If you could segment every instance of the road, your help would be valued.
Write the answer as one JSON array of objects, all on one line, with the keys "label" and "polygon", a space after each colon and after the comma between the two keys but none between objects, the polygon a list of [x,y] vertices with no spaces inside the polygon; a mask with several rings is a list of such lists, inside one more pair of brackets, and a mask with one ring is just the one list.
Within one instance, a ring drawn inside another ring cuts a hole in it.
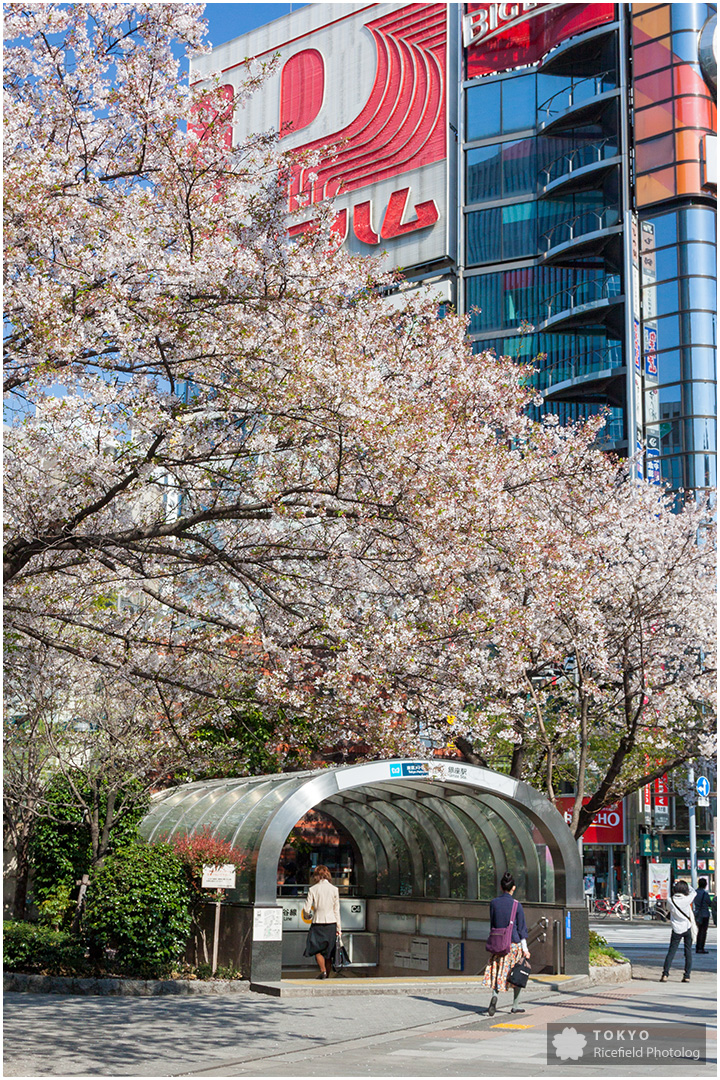
[{"label": "road", "polygon": [[[716,1075],[715,929],[710,932],[710,956],[701,957],[690,984],[682,984],[679,958],[668,984],[657,981],[670,930],[660,925],[605,924],[601,931],[615,945],[637,955],[641,977],[619,986],[527,997],[525,1014],[510,1015],[508,1000],[493,1018],[486,1017],[487,990],[434,998],[431,992],[395,997],[373,994],[361,997],[275,999],[252,994],[231,998],[85,998],[55,995],[5,994],[5,1076],[102,1076],[409,1077],[604,1076],[702,1077]],[[708,1024],[713,1031],[707,1062],[648,1066],[629,1062],[617,1073],[605,1061],[547,1062],[546,1027],[549,1023],[607,1025],[611,1023],[665,1024],[684,1021],[699,1031]]]}]

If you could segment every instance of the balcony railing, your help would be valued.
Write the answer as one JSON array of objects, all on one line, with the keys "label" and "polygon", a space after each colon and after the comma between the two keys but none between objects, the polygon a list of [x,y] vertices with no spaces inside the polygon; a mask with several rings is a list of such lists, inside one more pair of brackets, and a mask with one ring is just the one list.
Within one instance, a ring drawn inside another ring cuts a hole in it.
[{"label": "balcony railing", "polygon": [[546,310],[545,320],[567,311],[571,311],[589,304],[616,297],[621,295],[621,275],[613,274],[605,277],[577,283],[571,286],[559,290],[543,301]]},{"label": "balcony railing", "polygon": [[557,92],[537,108],[537,125],[545,124],[571,109],[588,103],[604,92],[617,89],[617,79],[614,71],[608,70],[596,75],[590,76]]},{"label": "balcony railing", "polygon": [[597,211],[589,210],[561,222],[555,225],[540,236],[540,247],[542,251],[547,252],[553,248],[581,237],[587,234],[618,224],[619,220],[619,210],[615,207],[607,207]]},{"label": "balcony railing", "polygon": [[586,166],[599,163],[618,154],[618,143],[616,137],[607,137],[597,142],[584,144],[562,154],[541,169],[538,175],[540,186],[544,187],[556,180],[569,175]]},{"label": "balcony railing", "polygon": [[610,345],[605,349],[598,349],[575,355],[555,362],[538,370],[533,377],[533,385],[540,390],[545,390],[552,386],[572,380],[578,379],[611,369],[621,367],[623,363],[622,347],[619,343],[615,345]]},{"label": "balcony railing", "polygon": [[625,436],[624,421],[622,417],[610,417],[604,428],[599,431],[595,441],[597,446],[602,449],[602,448],[624,440]]}]

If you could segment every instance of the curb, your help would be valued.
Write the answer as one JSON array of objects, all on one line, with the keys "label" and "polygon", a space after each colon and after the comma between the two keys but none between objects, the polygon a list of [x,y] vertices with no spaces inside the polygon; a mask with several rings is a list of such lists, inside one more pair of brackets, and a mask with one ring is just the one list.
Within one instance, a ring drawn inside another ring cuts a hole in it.
[{"label": "curb", "polygon": [[[326,981],[284,979],[280,982],[253,982],[250,986],[251,992],[281,998],[361,996],[379,995],[400,996],[414,996],[431,992],[437,996],[449,996],[483,991],[482,978],[478,977],[472,980],[459,977],[442,977],[422,979],[412,978],[387,978],[383,979],[361,978],[338,978]],[[587,988],[593,984],[587,975],[572,976],[547,976],[530,978],[526,992],[535,995],[556,992],[568,993]]]},{"label": "curb", "polygon": [[246,980],[206,980],[202,981],[180,980],[141,980],[110,978],[93,978],[50,976],[10,972],[3,975],[3,991],[10,992],[48,994],[68,994],[86,996],[127,996],[136,997],[175,996],[213,996],[245,994],[250,992],[250,983]]},{"label": "curb", "polygon": [[611,966],[607,965],[591,965],[589,969],[589,979],[591,985],[604,984],[617,984],[626,982],[633,979],[632,963],[624,963]]},{"label": "curb", "polygon": [[[447,995],[479,990],[481,980],[464,980],[456,977],[441,980],[389,979],[383,982],[366,979],[337,979],[319,983],[309,980],[285,980],[281,983],[251,983],[247,980],[144,980],[50,976],[9,972],[3,975],[4,992],[90,996],[117,996],[140,997],[173,996],[236,996],[242,994],[257,993],[275,997],[310,997],[364,996],[373,994],[400,995],[414,995],[432,988],[434,994]],[[631,963],[612,966],[591,966],[588,975],[531,977],[528,986],[529,992],[571,992],[597,985],[625,983],[633,978]]]}]

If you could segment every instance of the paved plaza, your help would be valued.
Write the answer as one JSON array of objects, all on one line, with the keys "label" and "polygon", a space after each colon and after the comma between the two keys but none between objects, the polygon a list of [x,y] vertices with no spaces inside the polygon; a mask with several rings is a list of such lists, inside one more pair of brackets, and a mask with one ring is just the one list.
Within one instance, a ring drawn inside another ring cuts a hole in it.
[{"label": "paved plaza", "polygon": [[651,1072],[655,1079],[666,1076],[702,1077],[716,1074],[716,930],[711,929],[708,956],[699,957],[690,984],[683,984],[679,956],[668,984],[657,981],[670,929],[659,924],[605,924],[600,932],[636,959],[635,978],[625,984],[563,992],[532,991],[526,996],[526,1013],[510,1015],[508,994],[494,1018],[486,1017],[487,990],[433,996],[431,991],[402,996],[365,995],[361,996],[274,998],[254,994],[211,998],[111,998],[9,993],[5,995],[5,1076],[136,1076],[379,1077],[619,1076],[652,1075],[647,1067],[628,1062],[617,1072],[604,1061],[547,1062],[546,1025],[554,1022],[566,1025],[623,1023],[708,1025],[707,1061],[660,1064]]}]

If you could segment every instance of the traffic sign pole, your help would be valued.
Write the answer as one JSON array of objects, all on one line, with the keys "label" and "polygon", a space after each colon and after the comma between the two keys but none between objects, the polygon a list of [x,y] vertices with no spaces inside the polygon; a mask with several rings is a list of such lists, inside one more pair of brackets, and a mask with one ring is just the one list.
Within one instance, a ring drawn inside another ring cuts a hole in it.
[{"label": "traffic sign pole", "polygon": [[[691,884],[693,889],[697,890],[697,850],[696,827],[696,809],[694,799],[688,808],[689,814],[689,832]],[[695,781],[694,766],[690,765],[688,771],[688,779],[690,790],[696,790],[695,785]]]}]

